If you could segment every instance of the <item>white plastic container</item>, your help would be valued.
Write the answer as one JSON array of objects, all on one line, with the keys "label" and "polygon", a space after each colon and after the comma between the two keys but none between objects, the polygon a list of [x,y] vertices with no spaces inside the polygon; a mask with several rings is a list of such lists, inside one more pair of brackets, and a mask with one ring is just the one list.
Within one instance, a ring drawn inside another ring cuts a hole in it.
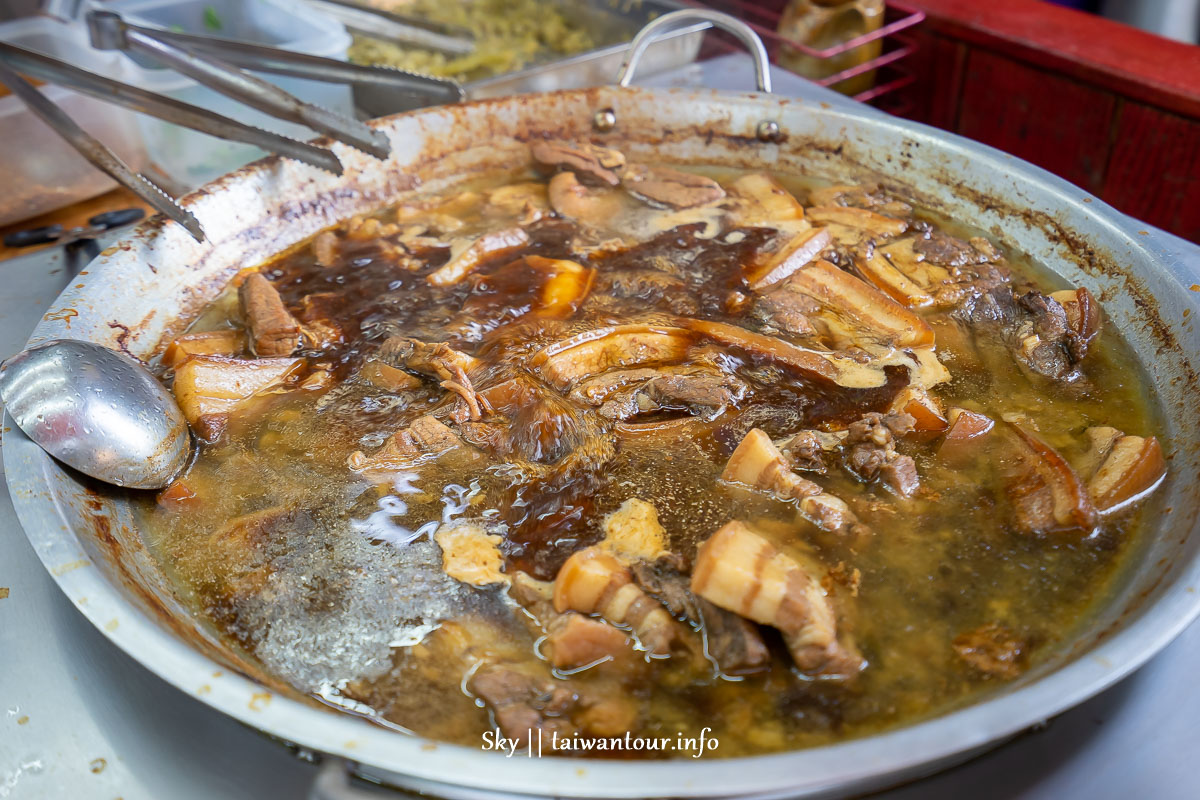
[{"label": "white plastic container", "polygon": [[[117,186],[114,181],[94,167],[29,110],[19,98],[10,95],[0,98],[0,174],[3,178],[3,191],[0,195],[0,225],[9,225],[101,194]],[[33,50],[102,74],[119,73],[123,57],[116,53],[104,53],[90,49],[82,29],[44,17],[33,17],[0,24],[0,41]],[[43,85],[39,90],[89,133],[112,148],[134,169],[143,169],[147,159],[141,144],[135,113],[57,86]]]},{"label": "white plastic container", "polygon": [[[111,9],[135,23],[151,27],[230,38],[343,61],[352,39],[341,23],[302,4],[283,0],[117,0],[96,6]],[[192,189],[264,155],[262,151],[251,146],[223,140],[140,115],[139,128],[152,164],[182,189]],[[283,122],[222,95],[172,71],[124,57],[133,75],[121,78],[139,86],[247,123],[295,138],[311,139],[315,134],[305,127]],[[264,78],[301,99],[349,116],[353,114],[351,91],[348,85],[304,80],[262,74]]]}]

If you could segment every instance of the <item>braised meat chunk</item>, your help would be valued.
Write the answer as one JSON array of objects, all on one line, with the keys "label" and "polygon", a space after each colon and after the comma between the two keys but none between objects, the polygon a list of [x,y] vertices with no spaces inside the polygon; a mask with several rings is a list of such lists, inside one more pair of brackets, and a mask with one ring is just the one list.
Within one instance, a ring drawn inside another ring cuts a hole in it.
[{"label": "braised meat chunk", "polygon": [[768,668],[769,652],[756,626],[749,620],[693,594],[678,558],[668,556],[653,563],[644,561],[633,564],[632,574],[636,583],[645,591],[660,601],[673,616],[690,623],[703,633],[705,651],[724,675],[738,675],[756,672]]},{"label": "braised meat chunk", "polygon": [[239,293],[253,352],[261,357],[291,356],[302,342],[300,325],[283,304],[278,293],[268,280],[259,273],[250,273],[242,283]]},{"label": "braised meat chunk", "polygon": [[1025,670],[1028,653],[1028,645],[1011,630],[996,623],[991,623],[959,635],[953,641],[954,650],[966,664],[983,674],[1008,679],[1015,678]]},{"label": "braised meat chunk", "polygon": [[847,436],[842,446],[844,462],[847,468],[864,481],[878,480],[889,489],[899,495],[907,497],[913,494],[920,485],[915,463],[911,457],[898,453],[895,447],[895,438],[913,431],[915,422],[914,418],[906,413],[884,415],[872,412],[849,426]]},{"label": "braised meat chunk", "polygon": [[553,680],[542,680],[505,666],[493,666],[477,671],[467,687],[486,704],[495,720],[495,724],[506,737],[516,741],[519,747],[525,747],[531,739],[537,740],[539,731],[546,734],[570,735],[577,730],[568,715],[579,698],[566,686]]},{"label": "braised meat chunk", "polygon": [[865,665],[852,647],[838,640],[836,617],[832,604],[819,579],[795,560],[778,551],[764,538],[742,523],[734,521],[721,528],[700,547],[691,581],[692,592],[716,605],[760,623],[778,628],[783,634],[792,657],[799,668],[812,673],[849,678]]},{"label": "braised meat chunk", "polygon": [[574,553],[562,567],[555,581],[554,606],[557,611],[572,610],[587,614],[596,614],[613,624],[630,626],[649,655],[664,656],[686,647],[686,632],[663,608],[636,585],[628,568],[617,558],[598,549],[590,548]]},{"label": "braised meat chunk", "polygon": [[714,203],[725,197],[725,191],[717,182],[703,176],[664,167],[630,164],[626,168],[620,181],[632,195],[652,205],[675,208],[689,208]]},{"label": "braised meat chunk", "polygon": [[529,149],[534,160],[540,167],[552,169],[557,168],[573,171],[576,175],[586,175],[599,182],[614,186],[620,184],[620,173],[625,165],[625,155],[619,151],[588,144],[573,145],[559,142],[535,142]]}]

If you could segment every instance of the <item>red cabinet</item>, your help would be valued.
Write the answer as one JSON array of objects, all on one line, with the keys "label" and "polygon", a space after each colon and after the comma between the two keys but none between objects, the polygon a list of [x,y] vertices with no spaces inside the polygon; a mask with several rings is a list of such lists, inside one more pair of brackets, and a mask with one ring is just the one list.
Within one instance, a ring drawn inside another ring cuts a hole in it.
[{"label": "red cabinet", "polygon": [[1073,182],[1125,212],[1190,240],[1200,242],[1200,47],[1175,42],[1104,19],[1035,0],[904,0],[903,4],[925,11],[926,20],[908,33],[918,46],[905,62],[917,78],[893,102],[898,113],[990,144],[1045,168]]}]

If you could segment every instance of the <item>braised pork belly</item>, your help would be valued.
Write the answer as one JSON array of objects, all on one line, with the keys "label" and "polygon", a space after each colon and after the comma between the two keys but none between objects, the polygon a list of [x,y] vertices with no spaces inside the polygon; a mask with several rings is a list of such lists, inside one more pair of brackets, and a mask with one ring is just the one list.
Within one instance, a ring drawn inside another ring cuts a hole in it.
[{"label": "braised pork belly", "polygon": [[708,727],[722,757],[807,747],[888,729],[952,709],[1025,674],[1089,616],[1137,552],[1140,527],[1171,462],[1137,365],[1087,288],[1065,286],[1003,244],[1003,231],[985,235],[923,211],[896,186],[819,183],[783,175],[670,165],[595,143],[542,140],[531,144],[527,167],[346,221],[266,264],[245,269],[184,334],[164,343],[162,366],[201,445],[193,466],[140,512],[188,601],[273,677],[334,706],[419,735],[476,746],[492,728],[523,746],[557,737],[693,736]]}]

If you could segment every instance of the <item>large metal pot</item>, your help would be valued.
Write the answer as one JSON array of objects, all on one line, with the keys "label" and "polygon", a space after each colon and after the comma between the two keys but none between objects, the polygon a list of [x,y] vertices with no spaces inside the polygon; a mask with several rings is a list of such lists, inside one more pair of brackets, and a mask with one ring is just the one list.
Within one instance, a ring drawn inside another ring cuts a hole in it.
[{"label": "large metal pot", "polygon": [[1200,500],[1195,485],[1200,449],[1194,406],[1200,387],[1192,362],[1200,341],[1191,319],[1200,309],[1199,266],[1176,263],[1161,239],[1077,188],[1004,154],[923,126],[879,117],[872,112],[799,102],[763,94],[640,90],[615,87],[513,97],[408,113],[375,122],[392,140],[393,154],[387,163],[338,147],[346,172],[339,177],[271,157],[215,182],[184,199],[211,236],[201,245],[175,224],[153,220],[101,255],[57,301],[33,333],[32,342],[59,337],[89,339],[151,359],[164,337],[181,329],[239,269],[261,261],[347,216],[484,173],[527,164],[529,139],[545,136],[605,141],[643,161],[716,164],[858,181],[894,182],[931,209],[974,224],[1099,296],[1110,322],[1135,348],[1164,412],[1171,470],[1161,519],[1152,520],[1148,543],[1106,607],[1036,668],[980,703],[897,731],[816,749],[733,761],[624,762],[513,758],[403,735],[303,699],[227,647],[204,622],[190,614],[145,546],[126,498],[101,492],[45,455],[6,419],[3,442],[5,469],[18,515],[41,560],[75,605],[114,643],[181,690],[264,732],[323,754],[343,757],[374,779],[450,797],[553,795],[566,797],[704,796],[792,797],[860,792],[928,773],[982,750],[1087,698],[1131,672],[1178,634],[1200,612]]}]

